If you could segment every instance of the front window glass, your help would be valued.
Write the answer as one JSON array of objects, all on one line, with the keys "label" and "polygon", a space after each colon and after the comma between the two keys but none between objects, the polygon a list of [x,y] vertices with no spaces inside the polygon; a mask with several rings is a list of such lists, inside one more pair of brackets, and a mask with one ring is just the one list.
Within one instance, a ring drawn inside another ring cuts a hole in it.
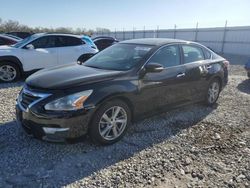
[{"label": "front window glass", "polygon": [[211,55],[212,56],[210,51],[209,51],[205,49],[203,50],[205,55],[205,59],[211,59]]},{"label": "front window glass", "polygon": [[116,70],[128,70],[132,68],[151,50],[153,46],[144,45],[132,44],[117,44],[115,45],[110,47],[100,52],[93,57],[88,60],[83,64],[86,66],[93,67],[101,69]]},{"label": "front window glass", "polygon": [[40,48],[51,48],[56,47],[55,38],[54,36],[44,36],[46,37],[42,37],[38,39],[37,39],[30,43],[34,46],[35,49]]},{"label": "front window glass", "polygon": [[22,46],[30,41],[35,40],[33,39],[37,38],[37,35],[35,34],[33,35],[32,35],[22,40],[14,45],[12,46],[16,48],[22,47]]}]

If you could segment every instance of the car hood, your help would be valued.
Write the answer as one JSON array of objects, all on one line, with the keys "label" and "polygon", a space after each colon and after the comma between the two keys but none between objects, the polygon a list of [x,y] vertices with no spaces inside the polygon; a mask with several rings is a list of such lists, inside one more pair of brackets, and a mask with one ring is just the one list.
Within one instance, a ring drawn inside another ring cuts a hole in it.
[{"label": "car hood", "polygon": [[18,49],[11,46],[5,45],[2,46],[0,46],[0,55],[10,55],[14,52],[12,51],[16,51]]},{"label": "car hood", "polygon": [[1,45],[0,48],[0,50],[5,50],[12,49],[14,47],[7,45]]},{"label": "car hood", "polygon": [[82,65],[74,64],[68,64],[70,65],[66,65],[52,68],[48,69],[44,69],[35,73],[26,79],[26,83],[27,85],[35,88],[48,89],[66,89],[77,86],[108,80],[112,79],[116,77],[122,73],[121,71],[106,70],[93,68]]}]

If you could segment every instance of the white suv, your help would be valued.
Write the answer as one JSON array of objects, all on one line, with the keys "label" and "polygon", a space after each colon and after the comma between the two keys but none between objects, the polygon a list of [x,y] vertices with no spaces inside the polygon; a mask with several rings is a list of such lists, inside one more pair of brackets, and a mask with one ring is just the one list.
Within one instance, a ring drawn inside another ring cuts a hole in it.
[{"label": "white suv", "polygon": [[82,36],[65,34],[46,34],[35,34],[11,46],[0,46],[0,81],[7,82],[15,81],[25,74],[29,74],[36,71],[40,69],[51,67],[59,65],[67,64],[79,61],[84,61],[99,51],[94,44],[92,45],[89,41],[85,41],[86,36]]}]

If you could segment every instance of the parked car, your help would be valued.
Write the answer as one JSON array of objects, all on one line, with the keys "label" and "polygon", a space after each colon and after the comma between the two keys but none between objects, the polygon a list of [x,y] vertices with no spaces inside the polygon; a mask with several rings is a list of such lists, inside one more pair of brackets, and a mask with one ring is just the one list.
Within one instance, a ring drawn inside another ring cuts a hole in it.
[{"label": "parked car", "polygon": [[33,135],[37,138],[52,141],[64,141],[68,139],[78,137],[88,133],[94,142],[102,144],[110,144],[115,142],[122,138],[131,122],[138,118],[142,118],[156,113],[163,112],[168,109],[196,102],[204,101],[208,105],[213,105],[217,100],[221,91],[228,81],[228,69],[229,62],[202,45],[193,42],[171,39],[135,39],[118,43],[100,52],[81,65],[77,64],[61,66],[56,68],[42,70],[32,75],[28,78],[18,98],[16,107],[18,124],[22,126],[27,133]]},{"label": "parked car", "polygon": [[250,60],[245,64],[245,68],[247,72],[247,75],[250,79]]},{"label": "parked car", "polygon": [[23,40],[22,39],[22,38],[9,34],[4,34],[6,33],[2,34],[2,35],[10,37],[15,39],[19,41]]},{"label": "parked car", "polygon": [[14,38],[3,34],[0,34],[0,46],[5,45],[12,45],[20,41],[20,40]]},{"label": "parked car", "polygon": [[99,37],[96,37],[92,39],[99,50],[101,51],[106,48],[120,41],[118,41],[118,40],[112,37],[101,36],[97,36]]},{"label": "parked car", "polygon": [[83,41],[87,44],[91,46],[92,48],[97,49],[98,49],[94,42],[93,41],[89,36],[85,35],[83,35],[82,38]]},{"label": "parked car", "polygon": [[8,32],[5,34],[13,35],[23,39],[28,37],[34,34],[35,33],[29,32]]},{"label": "parked car", "polygon": [[19,79],[23,75],[32,73],[40,69],[51,67],[59,65],[67,64],[79,61],[83,62],[94,54],[98,52],[98,49],[93,48],[82,40],[81,36],[64,34],[48,34],[35,34],[31,36],[26,38],[12,46],[4,46],[0,47],[0,81],[7,82],[15,81]]}]

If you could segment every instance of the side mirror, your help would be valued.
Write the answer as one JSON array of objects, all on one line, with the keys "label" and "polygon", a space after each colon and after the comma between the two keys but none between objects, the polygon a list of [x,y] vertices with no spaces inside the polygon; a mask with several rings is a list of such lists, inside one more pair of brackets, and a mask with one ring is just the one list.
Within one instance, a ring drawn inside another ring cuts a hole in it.
[{"label": "side mirror", "polygon": [[164,70],[164,68],[161,64],[155,63],[150,63],[146,65],[145,68],[146,72],[152,72],[150,73],[156,72],[160,72]]},{"label": "side mirror", "polygon": [[25,46],[26,49],[31,50],[35,49],[34,46],[35,45],[29,44]]}]

